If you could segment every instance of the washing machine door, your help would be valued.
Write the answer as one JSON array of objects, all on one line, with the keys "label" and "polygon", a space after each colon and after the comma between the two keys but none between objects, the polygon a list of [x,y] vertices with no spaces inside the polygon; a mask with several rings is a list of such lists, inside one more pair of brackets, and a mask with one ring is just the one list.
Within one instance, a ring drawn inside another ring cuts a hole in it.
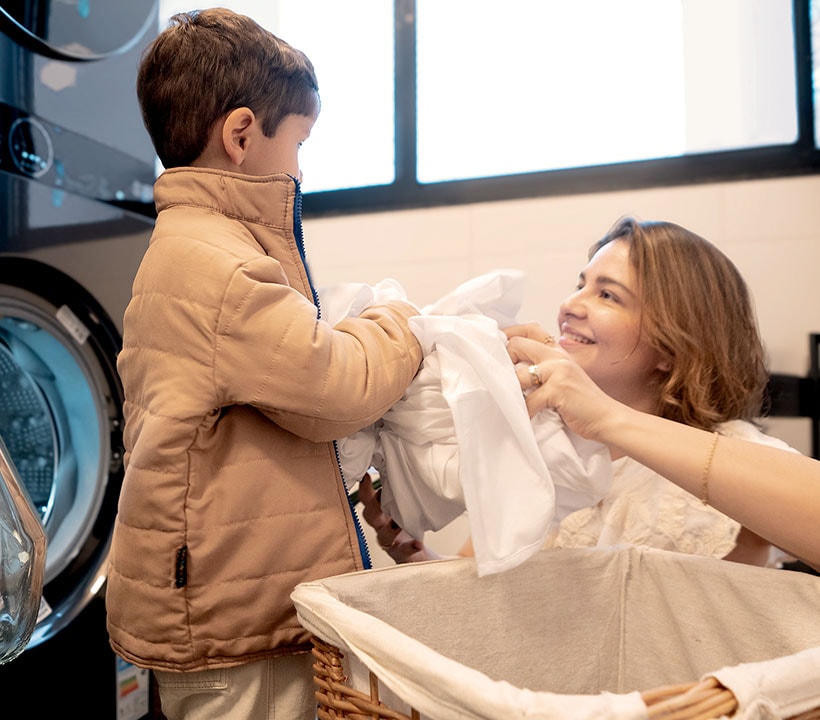
[{"label": "washing machine door", "polygon": [[0,5],[0,29],[24,47],[45,56],[60,60],[77,61],[98,60],[125,52],[131,48],[154,21],[157,0],[136,0],[95,2],[91,0],[1,0]]},{"label": "washing machine door", "polygon": [[99,592],[105,583],[111,535],[123,473],[122,416],[122,393],[115,362],[122,343],[119,332],[107,313],[85,288],[58,269],[29,257],[1,256],[0,265],[0,433],[44,527],[48,540],[41,614],[28,646],[33,646],[53,636],[74,619]]}]

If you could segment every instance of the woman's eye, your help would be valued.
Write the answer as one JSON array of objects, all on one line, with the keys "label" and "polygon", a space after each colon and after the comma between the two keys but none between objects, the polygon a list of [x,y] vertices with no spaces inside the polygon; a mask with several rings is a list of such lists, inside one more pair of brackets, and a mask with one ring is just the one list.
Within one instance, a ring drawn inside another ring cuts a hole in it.
[{"label": "woman's eye", "polygon": [[617,298],[611,291],[607,290],[602,290],[600,294],[603,299],[612,300],[617,300]]}]

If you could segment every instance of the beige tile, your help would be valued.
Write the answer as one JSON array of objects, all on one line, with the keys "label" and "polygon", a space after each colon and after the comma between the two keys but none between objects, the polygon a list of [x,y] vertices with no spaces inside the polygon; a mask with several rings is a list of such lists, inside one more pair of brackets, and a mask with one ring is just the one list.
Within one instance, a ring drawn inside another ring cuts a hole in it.
[{"label": "beige tile", "polygon": [[735,241],[755,242],[789,238],[820,238],[820,174],[801,177],[759,180],[727,185],[724,191],[724,211],[727,237]]},{"label": "beige tile", "polygon": [[820,236],[812,239],[787,241],[761,241],[754,243],[735,243],[726,250],[746,280],[753,296],[762,337],[768,353],[772,371],[803,374],[808,370],[808,333],[820,331],[820,285],[817,281],[817,271],[820,266]]},{"label": "beige tile", "polygon": [[324,266],[340,266],[373,263],[433,262],[443,259],[467,256],[471,250],[470,240],[469,211],[465,208],[434,208],[430,209],[359,215],[343,218],[317,219],[305,223],[306,242],[311,263]]}]

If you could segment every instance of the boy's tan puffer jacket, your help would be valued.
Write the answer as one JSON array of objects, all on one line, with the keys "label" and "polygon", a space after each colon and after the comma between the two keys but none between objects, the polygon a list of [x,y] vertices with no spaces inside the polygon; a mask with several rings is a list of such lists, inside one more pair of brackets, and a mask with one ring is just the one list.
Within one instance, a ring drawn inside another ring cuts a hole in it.
[{"label": "boy's tan puffer jacket", "polygon": [[106,598],[109,634],[114,651],[137,666],[180,671],[235,665],[273,655],[306,651],[308,637],[297,621],[289,596],[296,583],[362,568],[359,540],[332,442],[375,421],[399,398],[417,371],[422,353],[405,320],[418,312],[408,303],[390,303],[332,327],[318,319],[300,249],[301,230],[297,184],[288,175],[253,177],[188,168],[166,171],[156,183],[157,225],[135,280],[132,299],[124,316],[123,349],[117,362],[125,393],[126,470],[114,535]]}]

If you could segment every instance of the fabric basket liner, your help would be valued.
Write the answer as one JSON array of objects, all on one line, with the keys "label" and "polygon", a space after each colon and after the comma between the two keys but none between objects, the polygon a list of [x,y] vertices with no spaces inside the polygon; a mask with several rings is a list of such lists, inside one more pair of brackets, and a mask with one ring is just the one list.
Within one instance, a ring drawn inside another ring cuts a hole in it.
[{"label": "fabric basket liner", "polygon": [[671,684],[690,683],[712,674],[736,696],[739,706],[732,718],[787,718],[820,706],[820,578],[805,573],[757,567],[648,548],[542,550],[521,566],[502,573],[478,577],[473,558],[417,563],[342,575],[298,585],[292,596],[302,626],[342,651],[350,686],[367,693],[372,671],[382,683],[381,701],[391,708],[409,715],[411,707],[430,720],[466,719],[507,720],[514,718],[643,720],[649,716],[640,692]]}]

